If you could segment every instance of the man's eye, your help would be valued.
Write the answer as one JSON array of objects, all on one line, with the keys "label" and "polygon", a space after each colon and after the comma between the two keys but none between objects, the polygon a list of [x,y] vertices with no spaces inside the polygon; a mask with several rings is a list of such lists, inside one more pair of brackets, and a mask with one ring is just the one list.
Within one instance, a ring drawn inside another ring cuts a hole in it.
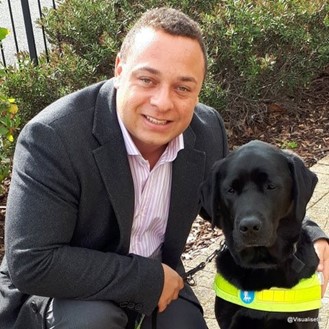
[{"label": "man's eye", "polygon": [[181,92],[186,93],[190,91],[191,90],[187,87],[183,86],[178,86],[177,89],[180,93]]},{"label": "man's eye", "polygon": [[152,84],[152,80],[148,78],[142,77],[138,79],[145,85],[151,85]]}]

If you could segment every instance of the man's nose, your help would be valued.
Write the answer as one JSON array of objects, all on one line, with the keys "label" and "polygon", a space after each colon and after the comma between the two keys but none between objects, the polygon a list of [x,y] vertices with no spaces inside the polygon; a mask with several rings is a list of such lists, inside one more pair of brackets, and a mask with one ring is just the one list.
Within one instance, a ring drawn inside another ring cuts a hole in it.
[{"label": "man's nose", "polygon": [[170,86],[160,86],[154,90],[153,94],[152,94],[150,102],[152,103],[150,104],[154,106],[160,111],[167,111],[171,109],[172,109],[173,105],[172,97],[170,88],[168,87]]}]

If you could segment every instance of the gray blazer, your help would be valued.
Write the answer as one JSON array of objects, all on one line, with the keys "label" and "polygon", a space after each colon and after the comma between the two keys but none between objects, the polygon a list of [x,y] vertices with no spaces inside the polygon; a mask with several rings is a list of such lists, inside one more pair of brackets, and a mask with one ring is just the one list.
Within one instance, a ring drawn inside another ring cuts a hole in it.
[{"label": "gray blazer", "polygon": [[[6,225],[6,254],[0,269],[0,328],[19,328],[18,319],[28,328],[30,319],[21,305],[32,295],[40,296],[40,305],[49,297],[91,300],[109,300],[142,313],[150,314],[156,306],[162,290],[163,274],[160,262],[128,253],[134,208],[134,196],[133,183],[123,139],[117,119],[113,81],[109,80],[91,86],[60,99],[41,112],[24,127],[18,139],[14,160],[14,168],[7,206]],[[215,161],[224,157],[227,152],[227,142],[223,122],[216,111],[200,103],[196,106],[192,122],[184,133],[185,148],[181,150],[173,164],[173,175],[169,217],[162,252],[163,262],[180,272],[184,271],[180,258],[193,221],[199,212],[198,187]],[[31,306],[42,328],[42,309],[37,300]],[[186,287],[181,294],[192,301],[198,302],[190,288]],[[40,328],[34,323],[31,328]]]}]

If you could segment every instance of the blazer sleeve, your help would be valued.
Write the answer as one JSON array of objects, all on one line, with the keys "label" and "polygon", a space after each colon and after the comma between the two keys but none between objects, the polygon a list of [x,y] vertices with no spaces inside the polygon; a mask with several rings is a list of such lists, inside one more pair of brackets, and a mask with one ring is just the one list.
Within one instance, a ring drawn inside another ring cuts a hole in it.
[{"label": "blazer sleeve", "polygon": [[11,185],[7,205],[6,228],[6,255],[10,277],[13,283],[21,292],[31,295],[88,300],[108,300],[149,315],[157,305],[162,290],[164,273],[160,262],[135,255],[122,255],[112,252],[105,252],[71,245],[71,240],[78,222],[80,193],[79,180],[68,153],[61,138],[51,126],[41,122],[32,122],[25,126],[17,141]]},{"label": "blazer sleeve", "polygon": [[317,240],[322,239],[326,239],[328,242],[329,244],[329,239],[325,232],[321,229],[317,223],[316,223],[308,217],[305,217],[303,224],[304,227],[307,231],[312,241],[314,242]]}]

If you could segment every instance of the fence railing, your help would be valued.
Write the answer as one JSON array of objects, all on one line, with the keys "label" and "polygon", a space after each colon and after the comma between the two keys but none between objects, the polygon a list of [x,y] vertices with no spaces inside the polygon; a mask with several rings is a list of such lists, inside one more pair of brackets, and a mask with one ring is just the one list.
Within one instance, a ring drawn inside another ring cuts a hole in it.
[{"label": "fence railing", "polygon": [[[38,49],[44,51],[48,59],[48,46],[44,29],[41,26],[41,33],[39,32],[36,38],[36,32],[38,28],[35,22],[36,18],[42,18],[43,15],[42,10],[44,6],[56,8],[55,0],[29,0],[3,0],[0,4],[0,26],[10,29],[11,33],[11,37],[4,40],[3,44],[0,44],[1,56],[1,61],[4,66],[8,65],[8,61],[13,62],[16,54],[23,50],[28,51],[31,59],[38,65]],[[33,15],[31,15],[31,8],[33,11]],[[24,33],[25,38],[22,37]]]}]

